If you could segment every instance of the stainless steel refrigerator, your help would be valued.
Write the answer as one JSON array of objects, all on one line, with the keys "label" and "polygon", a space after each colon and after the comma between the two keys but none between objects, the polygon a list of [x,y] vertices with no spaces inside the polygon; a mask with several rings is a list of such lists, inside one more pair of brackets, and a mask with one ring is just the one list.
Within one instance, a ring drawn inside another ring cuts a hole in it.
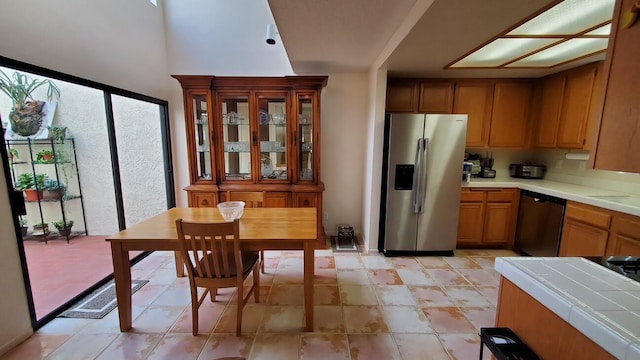
[{"label": "stainless steel refrigerator", "polygon": [[385,121],[385,133],[380,223],[379,250],[388,256],[401,255],[453,255],[456,243],[467,121],[467,115],[395,114],[387,114]]}]

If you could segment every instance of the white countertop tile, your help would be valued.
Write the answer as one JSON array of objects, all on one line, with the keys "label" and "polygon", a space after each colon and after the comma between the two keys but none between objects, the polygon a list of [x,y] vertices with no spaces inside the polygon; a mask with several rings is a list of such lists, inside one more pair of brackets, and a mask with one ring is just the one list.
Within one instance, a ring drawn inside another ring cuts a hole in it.
[{"label": "white countertop tile", "polygon": [[[640,216],[640,196],[585,186],[546,180],[542,179],[520,179],[501,176],[495,179],[472,178],[470,182],[466,183],[462,183],[462,187],[487,188],[517,188],[541,193],[565,199],[600,207],[633,215]],[[621,203],[605,199],[590,197],[593,196],[607,196],[605,195],[622,196],[629,196],[637,201],[632,204]]]},{"label": "white countertop tile", "polygon": [[572,257],[496,257],[495,270],[512,282],[614,356],[620,359],[631,359],[640,360],[640,292],[640,283],[627,278],[604,267],[582,258]]}]

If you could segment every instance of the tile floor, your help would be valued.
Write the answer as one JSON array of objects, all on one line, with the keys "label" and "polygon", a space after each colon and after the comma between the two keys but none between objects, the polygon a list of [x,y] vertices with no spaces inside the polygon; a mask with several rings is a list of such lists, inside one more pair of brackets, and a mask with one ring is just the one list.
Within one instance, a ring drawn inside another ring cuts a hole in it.
[{"label": "tile floor", "polygon": [[[303,333],[302,251],[267,252],[267,273],[261,276],[261,301],[258,305],[250,301],[244,311],[242,337],[235,337],[235,299],[231,291],[222,290],[217,303],[203,303],[200,313],[200,336],[192,336],[188,282],[187,278],[176,278],[172,253],[155,252],[132,268],[133,279],[149,279],[149,283],[133,295],[133,330],[127,333],[119,333],[117,309],[101,320],[58,318],[46,325],[30,338],[0,358],[8,359],[219,359],[231,357],[266,360],[273,359],[352,359],[477,359],[479,352],[479,327],[494,326],[499,277],[493,266],[495,257],[516,255],[506,250],[458,250],[455,257],[407,257],[387,258],[379,254],[333,253],[329,250],[317,250],[316,254],[315,287],[315,333]],[[490,353],[485,350],[485,358],[490,359]]]}]

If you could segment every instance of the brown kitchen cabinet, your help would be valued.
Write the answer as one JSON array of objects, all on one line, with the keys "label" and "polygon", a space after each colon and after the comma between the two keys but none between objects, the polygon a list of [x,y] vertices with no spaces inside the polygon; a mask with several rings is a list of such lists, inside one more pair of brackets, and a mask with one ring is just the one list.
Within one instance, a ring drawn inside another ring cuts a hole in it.
[{"label": "brown kitchen cabinet", "polygon": [[609,256],[617,255],[632,256],[640,256],[640,217],[619,213],[614,215],[606,250],[606,255]]},{"label": "brown kitchen cabinet", "polygon": [[640,56],[640,22],[626,29],[620,28],[620,20],[624,15],[638,0],[617,0],[614,11],[610,36],[604,66],[603,74],[605,82],[605,93],[600,121],[597,127],[599,131],[595,148],[592,154],[594,169],[621,171],[636,173],[640,173],[640,143],[640,132],[637,127],[640,120],[640,101],[638,101],[638,89],[640,85],[640,73],[638,69],[638,60]]},{"label": "brown kitchen cabinet", "polygon": [[389,79],[387,87],[386,108],[387,112],[428,113],[436,114],[452,113],[453,104],[454,82],[408,79]]},{"label": "brown kitchen cabinet", "polygon": [[454,92],[454,86],[453,82],[420,82],[420,93],[418,107],[418,113],[444,114],[452,113]]},{"label": "brown kitchen cabinet", "polygon": [[511,188],[506,189],[496,188],[462,188],[457,241],[457,247],[501,247],[512,248],[515,234],[519,196],[519,190]]},{"label": "brown kitchen cabinet", "polygon": [[599,63],[592,63],[579,68],[566,71],[542,79],[540,101],[538,106],[537,131],[535,146],[541,148],[583,149],[587,143],[588,128],[591,113],[592,97],[594,92]]},{"label": "brown kitchen cabinet", "polygon": [[495,84],[488,147],[524,148],[526,144],[529,112],[532,95],[532,84],[528,81],[497,81]]},{"label": "brown kitchen cabinet", "polygon": [[455,87],[453,106],[453,113],[458,114],[468,114],[468,118],[466,140],[465,147],[487,147],[488,143],[490,125],[493,100],[494,86],[494,82],[456,82]]},{"label": "brown kitchen cabinet", "polygon": [[571,201],[568,201],[566,207],[561,240],[559,252],[559,256],[604,256],[607,244],[612,215],[610,211],[596,207]]},{"label": "brown kitchen cabinet", "polygon": [[324,247],[325,243],[322,221],[322,196],[325,186],[320,180],[321,149],[320,126],[320,92],[327,82],[327,76],[250,77],[230,77],[173,75],[180,83],[183,88],[188,155],[190,174],[190,185],[186,187],[189,207],[213,207],[225,199],[227,191],[265,191],[265,207],[313,207],[317,209],[318,245]]}]

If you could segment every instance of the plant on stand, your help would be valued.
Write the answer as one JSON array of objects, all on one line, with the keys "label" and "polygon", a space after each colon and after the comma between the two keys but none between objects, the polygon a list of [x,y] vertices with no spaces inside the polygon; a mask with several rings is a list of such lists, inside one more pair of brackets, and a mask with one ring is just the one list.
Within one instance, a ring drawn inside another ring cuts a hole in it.
[{"label": "plant on stand", "polygon": [[45,188],[45,179],[47,179],[47,174],[41,174],[23,173],[18,176],[14,185],[16,190],[24,191],[25,195],[25,199],[28,201],[37,201],[43,198],[43,191]]},{"label": "plant on stand", "polygon": [[54,221],[53,224],[58,231],[61,237],[62,236],[67,236],[71,234],[71,230],[74,223],[74,221],[72,220],[68,220],[67,219],[66,224],[64,220],[60,220],[58,221]]},{"label": "plant on stand", "polygon": [[42,86],[47,86],[47,99],[59,98],[60,94],[59,88],[49,79],[40,80],[34,79],[27,75],[18,72],[14,72],[12,78],[0,69],[0,90],[10,97],[13,104],[9,117],[13,131],[22,136],[30,136],[38,132],[42,124],[44,114],[42,110],[46,102],[33,99],[32,94],[35,90]]},{"label": "plant on stand", "polygon": [[36,158],[35,163],[47,164],[51,164],[55,162],[55,159],[54,152],[50,150],[42,150],[36,153]]}]

